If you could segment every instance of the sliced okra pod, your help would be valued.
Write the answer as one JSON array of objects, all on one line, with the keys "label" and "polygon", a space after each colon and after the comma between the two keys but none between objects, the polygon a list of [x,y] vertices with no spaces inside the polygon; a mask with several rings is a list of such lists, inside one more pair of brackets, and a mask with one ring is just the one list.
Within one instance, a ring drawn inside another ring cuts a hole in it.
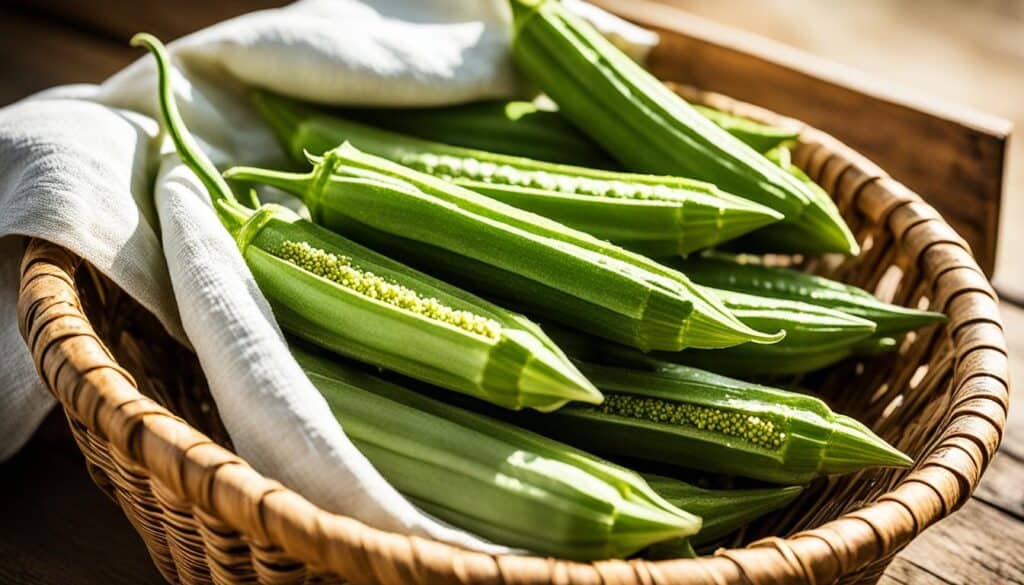
[{"label": "sliced okra pod", "polygon": [[312,223],[277,205],[264,205],[254,211],[240,204],[220,175],[193,140],[178,113],[168,78],[170,65],[160,41],[142,33],[133,38],[133,46],[145,45],[157,58],[162,112],[165,126],[184,162],[197,174],[208,190],[220,219],[234,239],[261,290],[272,305],[274,314],[285,330],[337,352],[388,369],[509,408],[556,409],[571,400],[600,403],[601,396],[539,327],[525,318],[383,256]]}]

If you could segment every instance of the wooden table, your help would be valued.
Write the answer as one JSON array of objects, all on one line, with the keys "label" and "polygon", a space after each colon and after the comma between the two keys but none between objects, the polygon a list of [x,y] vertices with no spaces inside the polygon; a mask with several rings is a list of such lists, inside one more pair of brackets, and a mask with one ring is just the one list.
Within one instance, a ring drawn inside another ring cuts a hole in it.
[{"label": "wooden table", "polygon": [[[119,509],[93,486],[59,412],[55,412],[21,453],[0,466],[0,500],[6,504],[0,530],[0,583],[79,584],[162,583],[142,544]],[[0,6],[0,54],[5,56],[0,72],[0,106],[55,84],[99,81],[142,54],[127,46],[127,39],[134,30],[157,30],[167,39],[244,10],[275,4],[274,0],[218,2],[201,14],[185,13],[174,6],[155,4],[127,12],[113,0],[86,2],[82,0],[20,0]],[[1019,408],[1011,413],[1003,445],[975,494],[961,510],[928,530],[895,559],[881,582],[886,584],[935,583],[1024,583],[1024,416]],[[1012,373],[1018,380],[1024,378],[1024,309],[1004,302],[1002,310],[1007,327]],[[1010,185],[1009,190],[1021,192],[1024,185]],[[1022,228],[1018,225],[1004,225],[1004,229]]]}]

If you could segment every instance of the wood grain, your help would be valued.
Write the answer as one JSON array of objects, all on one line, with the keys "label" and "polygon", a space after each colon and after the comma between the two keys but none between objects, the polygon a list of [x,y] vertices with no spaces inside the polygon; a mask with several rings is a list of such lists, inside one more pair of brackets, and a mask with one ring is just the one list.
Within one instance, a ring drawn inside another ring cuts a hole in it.
[{"label": "wood grain", "polygon": [[1024,548],[1024,523],[977,499],[972,499],[959,511],[946,518],[914,540],[899,556],[904,559],[921,567],[926,567],[930,573],[950,583],[975,584],[1024,584],[1024,566],[1021,562],[1021,554]]},{"label": "wood grain", "polygon": [[930,202],[971,245],[982,268],[990,275],[994,267],[1007,139],[1011,128],[1007,121],[880,84],[865,76],[755,35],[720,26],[676,8],[645,0],[595,0],[595,3],[662,34],[662,42],[651,55],[649,65],[656,76],[732,96],[802,120],[832,135],[869,157]]},{"label": "wood grain", "polygon": [[880,580],[878,585],[955,585],[950,582],[932,573],[928,569],[915,564],[898,556],[890,565]]},{"label": "wood grain", "polygon": [[100,81],[131,62],[140,53],[126,44],[120,45],[72,27],[53,23],[39,17],[16,11],[5,5],[0,5],[0,53],[3,57],[3,64],[0,68],[0,106],[56,85]]},{"label": "wood grain", "polygon": [[21,12],[43,16],[52,21],[62,22],[82,30],[126,45],[134,33],[145,31],[157,36],[166,42],[237,15],[257,10],[276,7],[288,4],[288,0],[219,0],[215,2],[204,0],[178,0],[174,2],[138,2],[127,6],[122,0],[9,0],[8,5],[16,8]]}]

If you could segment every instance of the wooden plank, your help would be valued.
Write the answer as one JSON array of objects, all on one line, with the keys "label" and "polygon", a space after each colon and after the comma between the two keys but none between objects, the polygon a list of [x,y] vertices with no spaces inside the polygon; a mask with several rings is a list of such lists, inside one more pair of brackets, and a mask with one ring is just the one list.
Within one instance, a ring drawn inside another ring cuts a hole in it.
[{"label": "wooden plank", "polygon": [[[1001,303],[1000,310],[1007,342],[1010,364],[1011,394],[1011,405],[1000,451],[1013,455],[1017,460],[1024,461],[1024,405],[1024,387],[1020,383],[1024,378],[1024,309],[1007,303]],[[1023,226],[1015,226],[1018,230]],[[1014,386],[1013,381],[1019,382]]]},{"label": "wooden plank", "polygon": [[145,547],[118,506],[98,489],[89,477],[82,456],[73,441],[61,410],[55,410],[24,449],[0,467],[0,499],[3,503],[4,517],[0,527],[0,583],[70,584],[85,585],[136,584],[140,585],[164,583],[151,561]]},{"label": "wooden plank", "polygon": [[974,497],[1016,518],[1018,522],[1024,522],[1024,461],[1009,452],[1000,451],[993,459],[974,494]]},{"label": "wooden plank", "polygon": [[0,107],[28,95],[53,86],[63,84],[101,81],[141,55],[137,49],[108,41],[83,31],[50,22],[36,16],[22,14],[5,5],[0,5],[0,55],[4,55],[4,62],[0,69]]},{"label": "wooden plank", "polygon": [[662,34],[662,42],[650,57],[650,69],[661,78],[695,85],[796,117],[833,135],[869,157],[934,205],[972,246],[982,268],[990,275],[994,266],[1007,139],[1012,125],[1003,119],[892,88],[853,71],[767,39],[708,21],[677,8],[646,0],[595,0],[595,3]]},{"label": "wooden plank", "polygon": [[962,509],[928,529],[913,541],[899,556],[905,560],[924,568],[941,579],[953,583],[977,583],[1024,584],[1024,566],[1021,562],[1021,554],[1024,549],[1024,525],[1011,516],[977,499],[972,499],[965,504]]},{"label": "wooden plank", "polygon": [[947,581],[923,568],[901,557],[898,557],[888,566],[886,571],[878,583],[878,585],[955,585]]},{"label": "wooden plank", "polygon": [[122,0],[10,0],[10,4],[23,12],[43,15],[124,44],[137,32],[144,31],[155,35],[166,42],[192,32],[243,13],[290,4],[289,0],[219,0],[215,2],[204,0],[178,0],[174,2],[145,1],[132,3],[129,9]]}]

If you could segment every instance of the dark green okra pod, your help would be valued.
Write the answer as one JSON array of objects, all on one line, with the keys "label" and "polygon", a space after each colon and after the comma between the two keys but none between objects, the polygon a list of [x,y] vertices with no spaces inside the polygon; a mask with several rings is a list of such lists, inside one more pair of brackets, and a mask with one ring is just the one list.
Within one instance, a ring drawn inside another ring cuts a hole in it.
[{"label": "dark green okra pod", "polygon": [[347,140],[360,150],[438,177],[513,206],[542,215],[560,223],[651,256],[670,256],[684,254],[723,242],[782,219],[782,215],[766,207],[720,191],[713,185],[688,179],[615,172],[564,165],[458,147],[407,136],[328,115],[290,99],[258,91],[252,99],[296,162],[305,162],[305,151],[319,154]]},{"label": "dark green okra pod", "polygon": [[[419,506],[439,518],[502,544],[569,559],[587,560],[626,556],[655,542],[692,535],[701,527],[701,520],[660,498],[639,475],[570,447],[503,422],[444,403],[380,379],[344,362],[331,361],[293,347],[296,358],[326,399],[348,435],[387,480]],[[695,502],[704,503],[706,499],[692,498]]]},{"label": "dark green okra pod", "polygon": [[713,351],[694,349],[677,352],[658,352],[656,357],[667,361],[691,365],[727,375],[744,376],[763,376],[797,374],[820,369],[855,354],[870,353],[862,344],[876,332],[876,326],[872,321],[838,310],[803,302],[717,289],[708,289],[711,293],[716,294],[738,318],[753,328],[765,330],[784,329],[787,336],[778,343],[770,345],[757,345],[747,344]]},{"label": "dark green okra pod", "polygon": [[594,453],[639,458],[670,465],[785,484],[801,484],[823,475],[847,473],[875,466],[909,466],[913,461],[854,419],[831,411],[824,402],[811,396],[741,381],[693,368],[660,361],[634,351],[581,335],[556,329],[555,338],[577,362],[582,372],[604,392],[605,402],[595,406],[569,406],[547,415],[514,415],[513,419],[538,431]]},{"label": "dark green okra pod", "polygon": [[738,489],[704,489],[676,479],[645,473],[643,477],[652,489],[675,506],[701,517],[703,521],[700,532],[688,538],[691,545],[697,547],[714,542],[748,524],[759,517],[781,508],[793,501],[803,490],[803,486],[792,486]]},{"label": "dark green okra pod", "polygon": [[570,165],[613,170],[619,166],[588,137],[581,133],[556,111],[540,107],[533,102],[512,100],[508,101],[492,100],[451,106],[401,109],[350,108],[339,111],[342,117],[435,142],[482,151]]},{"label": "dark green okra pod", "polygon": [[780,246],[796,246],[792,251],[858,253],[859,246],[830,198],[822,198],[757,152],[694,110],[690,105],[629,58],[583,20],[569,13],[555,0],[511,0],[516,27],[512,53],[521,69],[557,103],[561,112],[631,170],[692,177],[709,181],[725,190],[750,199],[784,214],[787,219],[764,230],[789,235],[785,240],[779,240]]},{"label": "dark green okra pod", "polygon": [[712,287],[768,297],[803,302],[841,311],[876,323],[875,336],[894,336],[925,326],[945,321],[946,317],[941,313],[913,309],[881,301],[865,290],[840,282],[786,268],[768,266],[751,257],[734,256],[722,253],[711,253],[669,262],[669,265],[682,271],[695,282]]},{"label": "dark green okra pod", "polygon": [[691,284],[685,276],[651,260],[545,218],[502,203],[437,178],[363,152],[347,143],[320,158],[311,174],[296,174],[237,167],[224,174],[230,178],[276,186],[303,198],[315,222],[429,272],[485,294],[509,301],[553,320],[642,349],[680,349],[684,347],[724,347],[747,342],[770,343],[780,340],[784,334],[759,332],[737,320],[715,296]]},{"label": "dark green okra pod", "polygon": [[227,184],[192,139],[177,111],[168,77],[169,63],[159,40],[142,33],[133,38],[133,45],[144,45],[157,57],[163,121],[182,159],[206,185],[221,222],[233,236],[251,272],[285,330],[337,352],[509,408],[554,409],[571,400],[600,402],[601,396],[536,325],[525,318],[394,261],[301,218],[281,206],[265,205],[254,211],[238,203]]}]

